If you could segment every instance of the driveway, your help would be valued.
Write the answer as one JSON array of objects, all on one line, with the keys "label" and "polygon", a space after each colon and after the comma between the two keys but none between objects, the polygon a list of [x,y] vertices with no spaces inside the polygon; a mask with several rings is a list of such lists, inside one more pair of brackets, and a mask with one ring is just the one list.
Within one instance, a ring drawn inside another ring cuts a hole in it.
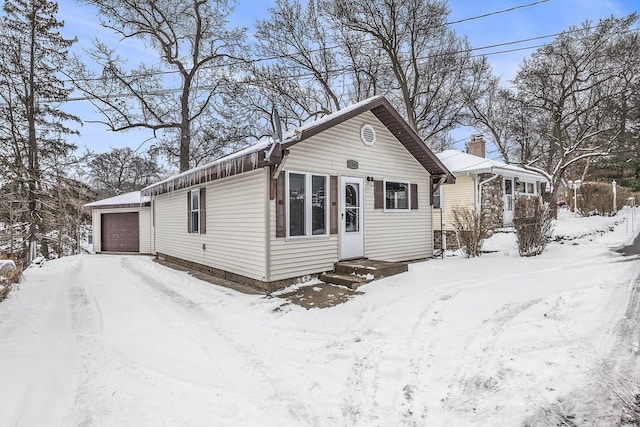
[{"label": "driveway", "polygon": [[243,294],[204,282],[140,256],[76,256],[46,263],[42,268],[29,269],[19,289],[0,305],[1,426],[222,425],[484,425],[513,424],[547,425],[573,420],[579,425],[597,415],[600,420],[617,421],[634,407],[637,388],[637,351],[640,261],[611,252],[615,242],[595,239],[584,246],[556,245],[536,259],[522,259],[512,254],[496,253],[477,259],[448,259],[412,264],[409,272],[377,281],[360,288],[363,294],[334,308],[306,310],[278,298]]}]

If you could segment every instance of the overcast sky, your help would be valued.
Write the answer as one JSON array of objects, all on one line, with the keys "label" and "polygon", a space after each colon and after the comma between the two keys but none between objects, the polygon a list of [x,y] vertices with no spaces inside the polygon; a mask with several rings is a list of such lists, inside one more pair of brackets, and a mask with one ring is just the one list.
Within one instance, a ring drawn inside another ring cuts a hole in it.
[{"label": "overcast sky", "polygon": [[[518,8],[538,1],[534,0],[501,0],[485,1],[449,0],[450,13],[449,23],[512,8],[513,10],[463,22],[452,25],[459,35],[468,37],[472,47],[478,48],[559,33],[572,25],[578,25],[588,19],[594,21],[614,15],[619,17],[627,15],[637,10],[638,0],[547,0],[531,6]],[[89,47],[93,38],[97,37],[111,45],[119,45],[117,37],[101,28],[91,8],[79,5],[72,0],[61,0],[59,18],[65,22],[64,34],[68,37],[79,37],[76,48]],[[120,147],[129,146],[135,149],[152,134],[144,131],[116,134],[107,131],[103,125],[86,123],[80,130],[81,136],[72,139],[81,149],[85,147],[98,152],[108,151],[110,147]],[[531,54],[536,46],[549,42],[552,38],[538,40],[487,49],[478,50],[477,54],[487,54],[495,73],[507,81],[513,78],[522,59]],[[268,0],[240,0],[232,17],[234,24],[247,27],[250,32],[256,19],[267,19],[268,10],[275,2]],[[119,55],[141,61],[147,54],[152,61],[155,56],[147,53],[141,43],[134,46],[128,41],[120,45]],[[86,121],[97,118],[89,102],[74,101],[64,108]],[[460,129],[454,134],[454,138],[465,138],[472,129]],[[503,51],[521,49],[510,52]]]}]

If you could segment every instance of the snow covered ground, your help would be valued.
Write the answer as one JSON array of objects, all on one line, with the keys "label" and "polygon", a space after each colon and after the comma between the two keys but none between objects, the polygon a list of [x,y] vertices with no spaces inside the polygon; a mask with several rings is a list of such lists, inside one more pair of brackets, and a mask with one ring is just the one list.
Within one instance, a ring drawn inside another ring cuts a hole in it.
[{"label": "snow covered ground", "polygon": [[[579,238],[551,244],[541,257],[518,258],[515,242],[502,235],[487,243],[497,251],[472,260],[455,257],[412,264],[407,273],[373,282],[359,289],[365,293],[335,308],[306,310],[277,298],[238,294],[159,265],[146,257],[85,255],[62,258],[28,270],[19,289],[0,305],[0,426],[224,425],[299,426],[310,425],[451,425],[613,425],[636,407],[636,396],[640,393],[637,354],[640,349],[640,258],[622,256],[613,250],[631,242],[640,229],[629,233],[622,217],[612,218],[562,219],[556,226],[556,235]],[[579,235],[575,229],[592,231]]]}]

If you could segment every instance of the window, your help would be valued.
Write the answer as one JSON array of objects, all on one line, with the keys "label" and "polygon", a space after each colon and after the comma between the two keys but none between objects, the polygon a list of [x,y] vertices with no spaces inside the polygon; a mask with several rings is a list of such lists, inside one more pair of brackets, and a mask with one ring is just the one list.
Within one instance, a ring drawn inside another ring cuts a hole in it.
[{"label": "window", "polygon": [[534,195],[536,194],[535,189],[535,184],[530,182],[520,181],[518,181],[517,189],[519,194],[528,195]]},{"label": "window", "polygon": [[410,198],[409,189],[410,187],[409,182],[401,181],[389,181],[385,180],[385,210],[409,210],[409,202]]},{"label": "window", "polygon": [[199,231],[200,217],[200,193],[199,189],[190,191],[191,197],[190,219],[191,227],[191,233],[199,234],[200,230]]},{"label": "window", "polygon": [[315,236],[323,236],[328,234],[328,212],[327,208],[328,186],[328,176],[308,173],[293,172],[289,172],[287,182],[288,188],[287,192],[288,196],[288,237]]},{"label": "window", "polygon": [[433,194],[433,208],[436,209],[440,209],[441,207],[441,200],[442,194],[441,196],[442,187],[439,187]]}]

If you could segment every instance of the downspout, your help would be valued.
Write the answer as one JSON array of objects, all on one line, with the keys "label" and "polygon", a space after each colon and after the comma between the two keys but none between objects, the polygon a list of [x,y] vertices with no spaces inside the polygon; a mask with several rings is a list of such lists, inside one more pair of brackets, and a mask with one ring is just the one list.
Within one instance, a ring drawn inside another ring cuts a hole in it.
[{"label": "downspout", "polygon": [[[443,213],[444,209],[444,197],[440,196],[440,220],[441,242],[441,255],[444,260],[446,248],[446,233],[444,229]],[[432,189],[432,193],[439,190],[442,185],[446,180],[446,175],[442,175],[436,184],[435,189]]]}]

